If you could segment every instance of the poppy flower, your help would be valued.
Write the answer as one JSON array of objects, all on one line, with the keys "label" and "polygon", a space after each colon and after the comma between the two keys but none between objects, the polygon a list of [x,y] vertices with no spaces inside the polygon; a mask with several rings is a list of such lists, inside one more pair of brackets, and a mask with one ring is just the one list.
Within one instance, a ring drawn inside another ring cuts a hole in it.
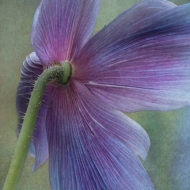
[{"label": "poppy flower", "polygon": [[128,10],[122,13],[113,21],[92,37],[91,36],[94,28],[100,5],[100,0],[42,0],[35,14],[32,30],[31,39],[34,50],[24,61],[17,93],[17,107],[19,118],[19,131],[23,120],[23,115],[26,111],[31,92],[33,88],[33,83],[45,69],[64,62],[69,63],[72,69],[72,73],[66,84],[62,85],[51,81],[47,86],[37,121],[30,148],[30,152],[36,156],[34,171],[49,159],[50,184],[53,190],[100,190],[104,189],[123,190],[146,190],[155,189],[139,158],[145,159],[150,145],[149,137],[142,127],[123,113],[144,110],[152,110],[167,111],[189,105],[190,97],[190,4],[179,6],[165,0],[144,0]]}]

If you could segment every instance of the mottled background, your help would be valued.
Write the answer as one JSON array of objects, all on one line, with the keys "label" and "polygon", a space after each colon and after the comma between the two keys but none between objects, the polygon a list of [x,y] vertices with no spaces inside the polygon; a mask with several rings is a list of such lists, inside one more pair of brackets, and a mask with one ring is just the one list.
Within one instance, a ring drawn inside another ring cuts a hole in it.
[{"label": "mottled background", "polygon": [[[17,120],[15,108],[15,94],[20,75],[20,71],[23,61],[28,54],[33,51],[30,41],[30,34],[33,17],[35,10],[41,0],[0,0],[0,190],[2,188],[9,166],[15,147],[17,139],[15,131],[16,131]],[[155,186],[156,190],[186,190],[190,189],[190,128],[190,108],[184,108],[182,109],[166,113],[154,112],[141,112],[128,115],[131,117],[143,126],[149,134],[151,141],[151,146],[147,160],[143,163],[147,170]],[[32,174],[31,169],[34,162],[33,158],[28,157],[19,186],[18,190],[50,190],[48,175],[48,165],[47,163],[36,172]],[[99,31],[102,27],[108,23],[120,13],[124,10],[139,2],[139,0],[102,0],[102,4],[95,32]],[[177,5],[190,2],[190,0],[176,0],[174,1]]]}]

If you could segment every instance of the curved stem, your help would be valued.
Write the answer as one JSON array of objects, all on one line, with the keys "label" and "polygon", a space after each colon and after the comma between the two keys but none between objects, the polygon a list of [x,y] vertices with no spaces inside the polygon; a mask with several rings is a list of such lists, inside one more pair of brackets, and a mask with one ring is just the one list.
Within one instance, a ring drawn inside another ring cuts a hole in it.
[{"label": "curved stem", "polygon": [[28,107],[25,116],[21,131],[19,137],[16,147],[14,155],[10,166],[6,180],[4,185],[3,190],[15,190],[18,184],[24,165],[30,144],[32,137],[38,114],[46,86],[51,79],[56,79],[58,83],[65,84],[68,82],[69,77],[67,77],[71,75],[71,67],[69,63],[64,63],[59,66],[55,66],[45,70],[44,71],[39,77],[34,86],[33,92],[32,92]]}]

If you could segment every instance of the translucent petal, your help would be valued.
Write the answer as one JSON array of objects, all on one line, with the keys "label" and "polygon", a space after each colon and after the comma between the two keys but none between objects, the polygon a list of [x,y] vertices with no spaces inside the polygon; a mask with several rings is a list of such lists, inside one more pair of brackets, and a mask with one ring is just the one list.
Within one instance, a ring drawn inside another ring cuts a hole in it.
[{"label": "translucent petal", "polygon": [[93,96],[83,84],[72,79],[65,88],[61,87],[56,88],[53,94],[53,102],[48,111],[47,124],[47,131],[49,147],[49,153],[50,175],[51,185],[53,190],[61,189],[62,190],[93,190],[112,189],[145,190],[154,189],[149,177],[138,158],[137,155],[140,155],[145,158],[149,147],[149,138],[145,131],[136,123],[120,112],[112,109]]},{"label": "translucent petal", "polygon": [[64,61],[69,60],[83,47],[90,37],[93,31],[95,24],[100,4],[100,0],[77,0],[73,1],[63,0],[43,0],[38,8],[34,17],[33,28],[31,37],[32,43],[36,53],[44,65],[51,65],[52,63]]},{"label": "translucent petal", "polygon": [[116,109],[128,112],[143,110],[160,110],[164,111],[178,108],[190,104],[190,50],[190,4],[186,4],[178,7],[167,1],[143,1],[122,14],[96,35],[86,44],[81,53],[75,61],[73,76],[82,81],[96,96]]}]

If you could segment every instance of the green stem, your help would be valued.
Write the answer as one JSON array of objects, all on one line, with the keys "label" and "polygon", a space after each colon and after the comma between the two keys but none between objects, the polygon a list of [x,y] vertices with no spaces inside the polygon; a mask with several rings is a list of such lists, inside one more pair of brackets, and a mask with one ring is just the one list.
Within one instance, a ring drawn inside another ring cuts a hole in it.
[{"label": "green stem", "polygon": [[56,79],[58,83],[65,84],[67,83],[71,74],[71,68],[70,64],[65,62],[66,63],[63,63],[59,66],[55,66],[45,70],[44,71],[39,77],[34,86],[26,113],[22,127],[16,147],[14,155],[10,166],[6,180],[4,185],[3,190],[15,190],[18,184],[24,165],[30,144],[38,115],[38,114],[43,96],[45,90],[48,83],[51,79]]}]

